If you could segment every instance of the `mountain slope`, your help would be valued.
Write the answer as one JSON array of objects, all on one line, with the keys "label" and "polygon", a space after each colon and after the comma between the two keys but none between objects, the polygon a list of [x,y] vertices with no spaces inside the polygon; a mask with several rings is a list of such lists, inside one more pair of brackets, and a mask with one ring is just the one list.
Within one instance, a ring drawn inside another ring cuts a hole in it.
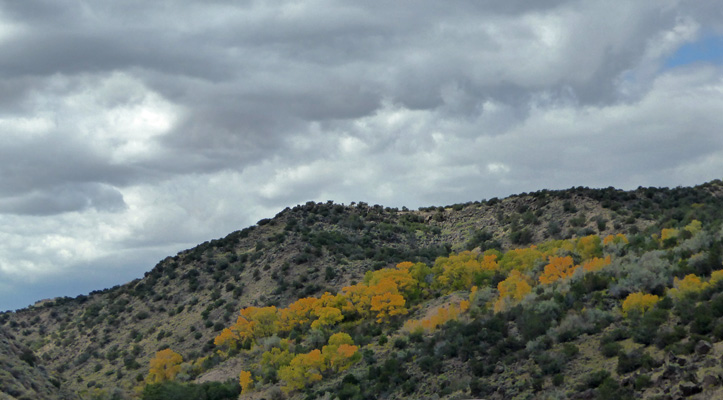
[{"label": "mountain slope", "polygon": [[30,349],[18,343],[15,337],[0,328],[0,389],[0,399],[74,399],[78,397],[61,388],[61,380],[47,372]]},{"label": "mountain slope", "polygon": [[[129,396],[147,375],[149,360],[157,350],[170,346],[188,361],[203,360],[181,372],[178,379],[220,379],[239,375],[233,358],[223,362],[215,355],[214,337],[235,321],[239,309],[249,306],[286,306],[301,297],[319,295],[325,291],[336,293],[343,287],[363,281],[365,272],[393,266],[402,261],[433,263],[436,258],[467,249],[509,249],[553,239],[626,233],[635,246],[644,246],[651,234],[665,227],[681,227],[694,219],[702,221],[711,233],[720,225],[722,184],[716,181],[694,188],[660,189],[649,188],[628,192],[611,189],[594,190],[579,188],[562,191],[546,191],[447,207],[432,207],[414,211],[390,209],[363,203],[345,206],[328,203],[312,203],[285,210],[272,219],[259,221],[257,226],[239,231],[163,260],[140,280],[73,299],[56,299],[0,316],[0,321],[49,367],[69,380],[67,384],[87,398],[117,397],[116,388]],[[391,351],[383,347],[373,347],[375,357],[386,357]],[[453,368],[466,368],[467,360],[449,360]],[[590,345],[587,339],[577,345],[582,355]],[[410,365],[410,371],[424,377],[426,371]],[[427,377],[421,380],[434,388],[438,380]],[[387,333],[393,337],[401,334],[393,329]],[[520,359],[519,371],[526,370]],[[466,391],[473,384],[466,380]],[[411,316],[418,318],[423,309]]]}]

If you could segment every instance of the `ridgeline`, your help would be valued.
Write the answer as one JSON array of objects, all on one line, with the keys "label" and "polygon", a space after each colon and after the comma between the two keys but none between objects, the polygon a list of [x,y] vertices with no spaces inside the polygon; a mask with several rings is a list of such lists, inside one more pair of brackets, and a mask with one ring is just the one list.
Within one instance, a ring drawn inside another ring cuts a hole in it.
[{"label": "ridgeline", "polygon": [[0,314],[0,399],[342,399],[406,399],[433,398],[544,399],[723,398],[723,266],[721,262],[723,202],[723,183],[718,180],[690,188],[642,188],[632,191],[581,188],[520,194],[504,198],[407,211],[362,203],[347,205],[311,202],[285,210],[252,226],[164,259],[138,280],[78,297],[46,300],[24,309]]}]

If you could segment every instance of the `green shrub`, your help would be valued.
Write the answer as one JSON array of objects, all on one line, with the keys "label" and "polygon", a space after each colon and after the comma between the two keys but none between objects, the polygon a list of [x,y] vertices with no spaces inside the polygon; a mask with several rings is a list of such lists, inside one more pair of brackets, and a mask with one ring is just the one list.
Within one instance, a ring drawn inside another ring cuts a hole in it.
[{"label": "green shrub", "polygon": [[610,372],[605,370],[598,370],[588,374],[584,379],[584,383],[586,387],[593,389],[598,387],[607,379],[611,376]]},{"label": "green shrub", "polygon": [[648,387],[652,386],[652,380],[650,376],[645,374],[641,374],[635,379],[634,386],[636,390],[642,390]]},{"label": "green shrub", "polygon": [[602,355],[608,358],[610,358],[615,356],[624,348],[619,343],[615,342],[609,342],[602,344],[600,348]]}]

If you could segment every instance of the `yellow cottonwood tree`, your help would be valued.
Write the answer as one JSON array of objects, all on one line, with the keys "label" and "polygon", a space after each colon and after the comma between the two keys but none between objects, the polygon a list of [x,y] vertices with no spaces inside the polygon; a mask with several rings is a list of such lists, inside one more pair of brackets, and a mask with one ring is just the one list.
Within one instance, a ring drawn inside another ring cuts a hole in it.
[{"label": "yellow cottonwood tree", "polygon": [[465,290],[471,288],[473,284],[477,283],[481,284],[484,279],[492,276],[495,271],[499,269],[497,259],[497,255],[493,254],[484,255],[480,256],[476,253],[469,251],[465,251],[458,254],[447,257],[439,257],[436,261],[433,271],[437,274],[436,280],[439,287],[447,289],[447,291]]},{"label": "yellow cottonwood tree", "polygon": [[312,322],[311,327],[313,329],[323,329],[327,327],[335,325],[337,323],[342,321],[343,319],[342,313],[340,309],[332,307],[322,307],[312,312],[318,318]]},{"label": "yellow cottonwood tree", "polygon": [[416,289],[418,288],[418,282],[410,273],[407,264],[400,264],[395,268],[385,268],[375,271],[369,271],[365,274],[364,283],[370,287],[377,285],[387,280],[393,282],[396,286],[399,292],[408,296]]},{"label": "yellow cottonwood tree", "polygon": [[623,233],[619,233],[615,235],[610,235],[606,236],[603,240],[603,245],[606,246],[613,244],[628,244],[629,242],[626,236],[627,235],[621,234]]},{"label": "yellow cottonwood tree", "polygon": [[322,379],[321,373],[327,369],[326,364],[320,350],[316,349],[308,353],[296,355],[291,361],[289,365],[281,368],[278,373],[280,379],[286,383],[281,389],[288,393],[293,390],[299,390]]},{"label": "yellow cottonwood tree", "polygon": [[183,360],[182,356],[170,349],[166,349],[157,352],[154,358],[150,360],[150,366],[149,373],[146,379],[147,383],[159,383],[174,380],[176,376],[180,371]]},{"label": "yellow cottonwood tree", "polygon": [[498,284],[499,297],[494,306],[494,311],[498,312],[502,311],[508,307],[517,303],[522,300],[525,296],[531,292],[531,286],[527,281],[527,277],[517,270],[513,270],[507,278]]},{"label": "yellow cottonwood tree", "polygon": [[537,248],[538,247],[534,245],[527,248],[515,249],[507,251],[499,261],[499,265],[502,270],[507,271],[516,270],[524,272],[533,268],[539,262],[545,259],[544,253]]},{"label": "yellow cottonwood tree", "polygon": [[303,326],[309,323],[312,317],[312,313],[317,308],[318,298],[301,298],[288,306],[288,307],[280,310],[277,323],[279,331],[288,332],[292,330],[297,326]]},{"label": "yellow cottonwood tree", "polygon": [[660,300],[659,296],[650,294],[645,294],[641,292],[636,292],[628,295],[622,304],[622,311],[624,316],[627,317],[630,312],[638,312],[641,314],[650,309]]},{"label": "yellow cottonwood tree", "polygon": [[669,289],[669,294],[673,297],[677,299],[681,299],[687,295],[697,293],[704,290],[710,285],[708,282],[704,282],[701,278],[694,274],[688,274],[682,280],[674,277],[674,288]]},{"label": "yellow cottonwood tree", "polygon": [[711,273],[711,277],[709,281],[710,286],[711,285],[715,285],[722,280],[723,280],[723,270],[716,270]]},{"label": "yellow cottonwood tree", "polygon": [[597,235],[590,235],[578,239],[575,248],[576,252],[580,255],[583,260],[587,260],[596,257],[601,257],[602,255],[601,238]]},{"label": "yellow cottonwood tree", "polygon": [[702,230],[702,224],[700,221],[696,220],[692,220],[689,224],[685,226],[684,230],[689,232],[692,236],[696,234]]},{"label": "yellow cottonwood tree", "polygon": [[354,345],[352,338],[346,333],[343,332],[332,335],[329,340],[327,345],[322,348],[322,352],[325,361],[330,369],[337,372],[342,371],[348,368],[353,364],[357,362],[361,359],[361,355],[358,351],[358,347]]},{"label": "yellow cottonwood tree", "polygon": [[253,379],[251,373],[251,372],[243,370],[240,372],[239,379],[239,383],[242,389],[242,394],[246,394],[246,393],[250,392],[253,384]]}]

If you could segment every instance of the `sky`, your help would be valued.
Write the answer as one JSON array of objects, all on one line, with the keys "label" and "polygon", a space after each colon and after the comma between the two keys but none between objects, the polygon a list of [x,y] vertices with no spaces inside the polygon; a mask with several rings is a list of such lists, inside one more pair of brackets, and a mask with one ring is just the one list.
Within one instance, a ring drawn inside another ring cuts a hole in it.
[{"label": "sky", "polygon": [[712,0],[544,0],[376,1],[346,2],[327,0],[226,1],[0,0],[0,310],[17,309],[46,298],[77,295],[138,279],[164,257],[250,225],[287,207],[311,201],[359,202],[409,208],[467,202],[548,188],[590,187],[687,186],[721,178],[723,156],[723,2]]}]

